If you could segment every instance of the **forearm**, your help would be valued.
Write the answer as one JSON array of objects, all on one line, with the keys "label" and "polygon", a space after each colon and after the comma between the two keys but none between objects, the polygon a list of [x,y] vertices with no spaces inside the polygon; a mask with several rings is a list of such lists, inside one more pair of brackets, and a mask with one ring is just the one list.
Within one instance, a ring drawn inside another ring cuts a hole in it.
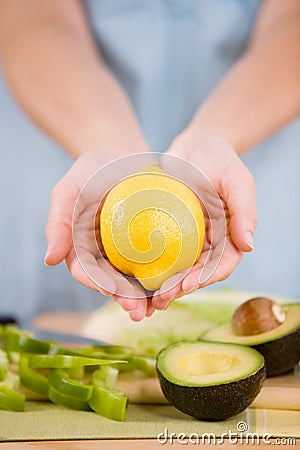
[{"label": "forearm", "polygon": [[[86,151],[96,149],[99,142],[116,145],[120,142],[136,143],[132,151],[143,151],[145,146],[140,129],[129,101],[119,84],[105,66],[95,46],[80,4],[76,1],[70,0],[62,2],[56,0],[46,1],[32,0],[26,1],[26,8],[35,12],[30,17],[23,11],[19,1],[9,0],[2,0],[1,7],[2,18],[0,40],[0,49],[4,73],[16,97],[32,119],[75,157]],[[67,17],[71,11],[71,20]]]},{"label": "forearm", "polygon": [[[222,136],[229,141],[240,155],[290,121],[300,113],[300,2],[296,0],[285,1],[286,11],[279,11],[278,0],[266,0],[263,6],[248,49],[245,54],[216,88],[200,108],[191,123],[189,129],[193,132],[205,134],[216,134]],[[270,7],[275,8],[277,3],[277,10],[269,11]]]}]

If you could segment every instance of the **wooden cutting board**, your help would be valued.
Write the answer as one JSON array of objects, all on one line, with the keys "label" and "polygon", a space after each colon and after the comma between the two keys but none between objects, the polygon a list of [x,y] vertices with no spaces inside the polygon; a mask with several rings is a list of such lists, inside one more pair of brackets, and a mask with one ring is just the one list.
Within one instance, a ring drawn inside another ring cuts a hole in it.
[{"label": "wooden cutting board", "polygon": [[[290,374],[267,379],[260,393],[252,404],[251,407],[271,409],[292,410],[300,410],[300,377]],[[138,404],[166,404],[167,402],[161,391],[158,378],[147,378],[137,377],[133,378],[131,374],[120,374],[119,380],[116,387],[122,390],[128,397],[130,402]]]}]

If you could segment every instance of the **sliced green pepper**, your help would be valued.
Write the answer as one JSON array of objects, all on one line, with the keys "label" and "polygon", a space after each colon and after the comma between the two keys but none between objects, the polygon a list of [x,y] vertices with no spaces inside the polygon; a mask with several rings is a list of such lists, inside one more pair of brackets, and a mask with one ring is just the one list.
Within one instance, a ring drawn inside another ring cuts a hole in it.
[{"label": "sliced green pepper", "polygon": [[30,367],[29,366],[28,355],[21,355],[19,363],[19,374],[21,383],[27,388],[34,392],[44,396],[48,396],[49,385],[48,378]]},{"label": "sliced green pepper", "polygon": [[8,370],[6,373],[5,378],[0,382],[0,386],[5,386],[9,388],[9,389],[16,390],[19,388],[20,380],[18,375]]},{"label": "sliced green pepper", "polygon": [[60,346],[54,342],[37,340],[32,337],[31,333],[21,330],[13,325],[9,325],[5,327],[4,338],[4,347],[7,352],[11,352],[41,354],[50,354],[54,355],[58,354],[69,355],[77,355],[78,353],[69,349]]},{"label": "sliced green pepper", "polygon": [[123,346],[109,345],[100,345],[98,346],[92,346],[80,347],[77,349],[77,353],[92,357],[100,357],[98,356],[99,354],[101,358],[103,357],[104,359],[104,355],[107,355],[107,357],[112,357],[116,359],[119,358],[123,359],[123,356],[126,355],[132,354],[132,348]]},{"label": "sliced green pepper", "polygon": [[[124,363],[120,360],[111,360],[99,359],[81,356],[65,355],[61,355],[57,354],[55,355],[33,354],[28,355],[29,361],[29,366],[33,368],[71,368],[81,366],[96,366],[104,364],[119,363]],[[123,362],[126,363],[126,361]]]},{"label": "sliced green pepper", "polygon": [[50,384],[48,394],[48,398],[54,403],[60,405],[66,406],[66,407],[78,410],[91,410],[87,401],[77,399],[73,397],[70,397],[58,391],[52,386]]},{"label": "sliced green pepper", "polygon": [[86,368],[83,366],[78,366],[80,367],[75,367],[67,369],[64,369],[71,378],[79,380],[83,380],[85,378],[86,374]]},{"label": "sliced green pepper", "polygon": [[67,396],[80,400],[86,401],[90,399],[92,395],[93,390],[93,386],[84,384],[76,381],[71,378],[68,374],[61,369],[52,369],[49,374],[48,379],[50,386],[54,387],[57,391]]},{"label": "sliced green pepper", "polygon": [[88,402],[90,407],[100,415],[113,420],[122,421],[126,420],[126,412],[128,399],[121,391],[107,387],[103,379],[103,372],[100,370],[94,372],[92,378],[91,383],[94,387],[93,393],[91,398]]},{"label": "sliced green pepper", "polygon": [[119,371],[133,371],[138,370],[143,372],[149,376],[156,376],[156,359],[145,355],[141,355],[132,353],[132,349],[127,347],[109,346],[97,346],[91,347],[81,348],[77,350],[79,354],[83,354],[90,357],[106,359],[115,359],[119,358],[128,362],[126,365],[118,366]]},{"label": "sliced green pepper", "polygon": [[127,371],[125,372],[132,371],[141,371],[145,373],[146,375],[151,376],[156,376],[156,360],[153,358],[147,356],[134,354],[130,354],[132,355],[125,356],[124,359],[129,363],[126,365],[117,365],[117,368],[121,371]]},{"label": "sliced green pepper", "polygon": [[110,366],[106,365],[108,366],[102,366],[99,370],[98,368],[97,373],[95,376],[95,380],[98,382],[103,381],[104,385],[109,388],[114,388],[114,387],[116,383],[119,372],[119,370]]},{"label": "sliced green pepper", "polygon": [[0,382],[4,380],[5,377],[9,367],[9,364],[8,359],[6,353],[2,350],[0,348]]},{"label": "sliced green pepper", "polygon": [[0,408],[3,408],[12,411],[24,411],[25,409],[25,395],[21,394],[17,392],[5,385],[0,385]]},{"label": "sliced green pepper", "polygon": [[38,353],[48,353],[50,346],[49,342],[37,340],[32,337],[30,333],[23,331],[19,329],[14,325],[10,325],[5,327],[4,340],[4,347],[7,352],[15,352]]}]

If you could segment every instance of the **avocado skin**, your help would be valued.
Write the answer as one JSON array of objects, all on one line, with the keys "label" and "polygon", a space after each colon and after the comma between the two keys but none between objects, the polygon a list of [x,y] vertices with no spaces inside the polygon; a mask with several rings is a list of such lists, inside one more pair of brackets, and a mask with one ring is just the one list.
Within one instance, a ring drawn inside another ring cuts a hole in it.
[{"label": "avocado skin", "polygon": [[231,382],[213,386],[183,386],[175,384],[166,379],[157,368],[158,376],[162,391],[168,401],[177,409],[199,420],[212,421],[217,421],[224,420],[241,412],[247,408],[257,396],[261,389],[266,377],[266,373],[265,366],[262,366],[257,372],[251,375],[246,378]]},{"label": "avocado skin", "polygon": [[292,370],[298,363],[300,359],[300,328],[278,339],[253,346],[251,346],[264,356],[265,360],[267,377],[271,377],[284,374]]}]

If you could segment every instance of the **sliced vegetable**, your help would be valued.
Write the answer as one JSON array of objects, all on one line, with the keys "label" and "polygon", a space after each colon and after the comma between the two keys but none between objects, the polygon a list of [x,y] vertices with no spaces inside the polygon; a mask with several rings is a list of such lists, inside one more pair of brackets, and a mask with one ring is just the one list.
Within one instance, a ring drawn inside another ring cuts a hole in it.
[{"label": "sliced vegetable", "polygon": [[106,365],[107,366],[103,366],[99,369],[98,370],[96,375],[95,375],[97,382],[103,381],[106,387],[110,388],[114,388],[115,385],[118,377],[119,371],[119,370],[110,366]]},{"label": "sliced vegetable", "polygon": [[45,354],[50,354],[54,355],[59,354],[68,355],[72,355],[76,356],[78,353],[69,349],[60,346],[54,342],[37,340],[32,337],[31,333],[21,330],[13,325],[9,325],[5,327],[4,334],[4,346],[5,350],[9,353],[13,352],[22,353]]},{"label": "sliced vegetable", "polygon": [[[127,361],[128,364],[123,364],[117,366],[120,371],[133,371],[137,370],[142,371],[149,376],[156,376],[156,359],[145,355],[141,355],[133,353],[130,348],[124,346],[122,352],[117,351],[122,347],[112,346],[103,347],[101,346],[97,346],[95,347],[89,347],[77,350],[79,354],[84,354],[94,358],[113,359],[119,358],[123,360]],[[112,351],[105,349],[109,349],[115,347]]]},{"label": "sliced vegetable", "polygon": [[156,359],[147,356],[134,354],[132,354],[123,358],[127,360],[128,364],[124,365],[117,365],[118,369],[121,371],[141,371],[145,373],[146,375],[151,376],[156,376]]},{"label": "sliced vegetable", "polygon": [[120,357],[126,355],[132,354],[133,350],[132,348],[123,346],[111,345],[100,345],[98,346],[90,346],[82,347],[78,349],[77,350],[78,353],[83,354],[87,356],[91,356],[96,357],[94,356],[100,355],[104,357],[104,355],[107,355],[107,357],[115,357],[113,358]]},{"label": "sliced vegetable", "polygon": [[16,390],[19,388],[20,380],[18,375],[8,370],[3,381],[0,382],[0,386],[5,386],[9,388],[9,389]]},{"label": "sliced vegetable", "polygon": [[86,374],[86,370],[85,366],[78,366],[80,367],[75,367],[67,369],[64,369],[69,376],[74,379],[81,380],[82,380],[85,378]]},{"label": "sliced vegetable", "polygon": [[126,363],[126,361],[116,360],[110,360],[91,358],[82,356],[62,355],[52,355],[36,354],[32,354],[28,356],[29,360],[29,366],[33,368],[70,368],[82,366],[96,366],[104,364],[121,363]]},{"label": "sliced vegetable", "polygon": [[18,393],[6,385],[0,385],[0,408],[2,408],[6,409],[10,411],[24,411],[25,409],[25,395]]},{"label": "sliced vegetable", "polygon": [[19,363],[19,374],[21,383],[27,388],[34,392],[44,396],[48,396],[49,385],[48,378],[44,375],[29,367],[28,355],[21,355]]},{"label": "sliced vegetable", "polygon": [[93,386],[84,384],[74,380],[65,372],[61,369],[52,369],[48,377],[49,384],[53,387],[59,392],[70,397],[86,401],[90,399],[92,395],[93,390]]},{"label": "sliced vegetable", "polygon": [[73,397],[68,396],[60,392],[50,385],[48,393],[48,397],[52,402],[56,404],[65,406],[72,409],[81,410],[91,410],[87,401],[77,399]]},{"label": "sliced vegetable", "polygon": [[50,342],[42,341],[34,339],[30,333],[21,330],[14,325],[10,325],[5,327],[4,336],[4,347],[7,352],[15,352],[38,353],[48,353],[50,346]]},{"label": "sliced vegetable", "polygon": [[94,371],[91,382],[94,387],[93,393],[91,398],[88,403],[91,408],[99,414],[105,417],[113,420],[122,421],[126,420],[126,412],[128,400],[126,396],[122,392],[118,390],[109,388],[103,380],[103,376],[105,376],[101,370]]},{"label": "sliced vegetable", "polygon": [[9,365],[8,359],[6,353],[2,350],[0,348],[0,382],[3,381],[6,375]]}]

